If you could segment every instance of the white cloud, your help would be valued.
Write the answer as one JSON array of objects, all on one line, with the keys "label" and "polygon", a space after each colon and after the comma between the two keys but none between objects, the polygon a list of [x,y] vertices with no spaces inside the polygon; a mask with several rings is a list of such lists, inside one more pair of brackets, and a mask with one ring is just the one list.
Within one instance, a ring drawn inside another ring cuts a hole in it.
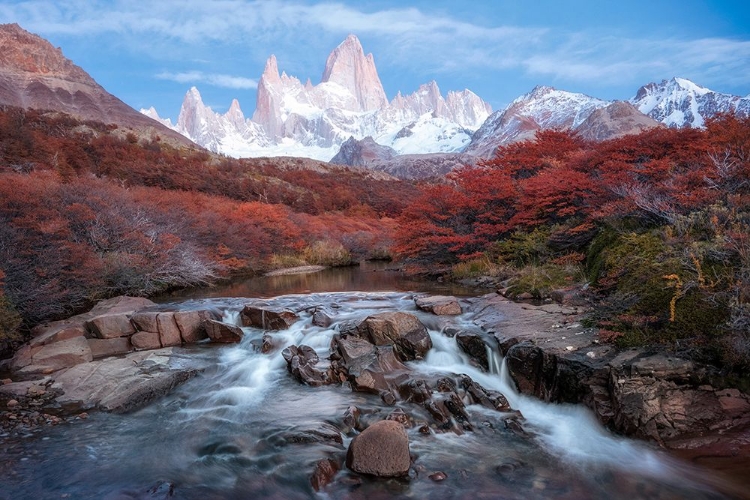
[{"label": "white cloud", "polygon": [[[0,20],[18,21],[26,28],[43,34],[62,34],[69,36],[112,34],[143,51],[156,47],[172,56],[183,55],[198,47],[219,47],[229,55],[240,50],[258,61],[285,47],[294,47],[294,54],[301,59],[307,57],[311,46],[330,48],[330,40],[354,33],[367,38],[366,50],[376,53],[379,68],[385,60],[390,67],[414,68],[417,64],[424,73],[487,72],[505,70],[564,81],[606,84],[671,77],[679,74],[706,82],[729,81],[736,85],[750,84],[750,41],[721,38],[640,38],[600,34],[593,31],[563,32],[537,27],[480,24],[456,19],[448,14],[410,8],[369,9],[361,4],[326,1],[311,3],[274,0],[162,0],[158,2],[135,2],[128,0],[70,0],[66,2],[27,0],[0,6]],[[174,74],[172,79],[194,77],[187,81],[211,81],[216,85],[253,89],[253,80],[223,75]]]},{"label": "white cloud", "polygon": [[199,71],[178,72],[176,73],[164,71],[154,76],[159,79],[174,81],[180,83],[205,83],[219,87],[238,89],[253,89],[257,88],[258,82],[250,78],[221,74],[209,74]]}]

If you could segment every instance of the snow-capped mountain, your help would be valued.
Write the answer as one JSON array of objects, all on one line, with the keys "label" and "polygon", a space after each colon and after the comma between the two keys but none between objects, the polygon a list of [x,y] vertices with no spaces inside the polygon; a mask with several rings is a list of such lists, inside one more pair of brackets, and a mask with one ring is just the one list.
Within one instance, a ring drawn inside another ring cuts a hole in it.
[{"label": "snow-capped mountain", "polygon": [[681,78],[673,78],[669,80],[664,80],[660,83],[650,83],[640,88],[634,98],[629,101],[643,113],[670,127],[702,127],[706,119],[720,113],[732,113],[742,116],[750,116],[750,96],[744,98],[727,94],[719,93],[698,85],[689,80]]},{"label": "snow-capped mountain", "polygon": [[[186,95],[174,129],[210,150],[238,157],[292,155],[328,160],[336,154],[340,146],[351,137],[358,139],[370,136],[379,144],[391,147],[399,154],[460,151],[470,142],[472,134],[491,113],[490,106],[469,90],[450,92],[444,98],[434,81],[421,86],[415,93],[405,96],[400,93],[389,103],[377,72],[372,54],[365,55],[357,36],[351,35],[328,56],[321,83],[313,86],[309,79],[304,85],[299,79],[280,71],[275,56],[269,58],[258,84],[256,108],[251,119],[245,118],[236,99],[227,113],[221,114],[204,105],[196,88],[190,89]],[[168,124],[152,108],[141,112]]]},{"label": "snow-capped mountain", "polygon": [[591,97],[583,94],[563,91],[546,86],[537,86],[530,92],[519,97],[503,110],[492,114],[474,135],[471,143],[464,151],[481,157],[490,157],[498,146],[527,139],[532,139],[538,130],[547,129],[574,129],[583,123],[593,111],[609,106],[610,102]]}]

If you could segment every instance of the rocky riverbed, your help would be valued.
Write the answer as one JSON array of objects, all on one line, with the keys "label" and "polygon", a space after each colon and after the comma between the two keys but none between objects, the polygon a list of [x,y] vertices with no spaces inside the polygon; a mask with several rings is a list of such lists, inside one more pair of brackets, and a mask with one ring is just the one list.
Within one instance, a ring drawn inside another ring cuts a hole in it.
[{"label": "rocky riverbed", "polygon": [[[598,421],[624,434],[640,437],[661,445],[693,451],[711,445],[716,453],[745,453],[736,442],[734,448],[721,446],[713,436],[742,436],[748,420],[748,396],[715,384],[708,368],[652,351],[621,351],[600,342],[595,331],[581,326],[581,307],[560,304],[531,305],[511,302],[496,294],[460,299],[407,294],[311,294],[266,300],[244,299],[191,301],[160,306],[140,299],[118,298],[100,304],[92,312],[35,330],[36,337],[9,365],[12,378],[0,386],[3,436],[10,443],[8,467],[20,474],[33,464],[15,460],[64,452],[14,441],[27,438],[37,425],[87,422],[70,430],[96,448],[108,426],[125,426],[140,437],[124,442],[111,429],[105,433],[107,446],[122,446],[125,453],[153,431],[153,421],[179,421],[160,434],[185,442],[174,451],[188,461],[199,460],[201,473],[187,477],[182,467],[170,459],[155,468],[166,482],[144,472],[116,473],[122,487],[140,481],[164,496],[182,491],[185,498],[199,498],[216,479],[207,464],[229,459],[230,471],[250,491],[265,491],[292,498],[324,491],[333,498],[376,494],[449,494],[595,497],[617,487],[616,497],[638,498],[644,481],[659,484],[656,499],[688,491],[700,498],[723,498],[712,486],[682,483],[680,467],[637,445],[614,444],[604,431],[596,430],[581,407],[546,405],[524,397],[526,394],[557,403],[582,403],[592,409]],[[68,488],[83,499],[119,488],[100,483],[81,471],[82,480]],[[558,467],[594,467],[589,479],[574,471],[567,482],[554,479]],[[213,429],[211,421],[222,437],[205,444],[201,435],[185,436],[185,429]],[[289,485],[278,475],[276,460],[292,460]],[[565,426],[580,427],[581,436],[567,445],[561,442]],[[501,377],[498,353],[504,354],[513,380]],[[273,486],[253,479],[259,471],[271,475]],[[14,482],[14,491],[35,491],[36,485]],[[72,439],[63,430],[51,434],[63,443]],[[144,444],[157,461],[164,451]],[[124,418],[99,412],[129,412]],[[239,494],[234,485],[220,495]],[[288,446],[303,453],[292,459]]]}]

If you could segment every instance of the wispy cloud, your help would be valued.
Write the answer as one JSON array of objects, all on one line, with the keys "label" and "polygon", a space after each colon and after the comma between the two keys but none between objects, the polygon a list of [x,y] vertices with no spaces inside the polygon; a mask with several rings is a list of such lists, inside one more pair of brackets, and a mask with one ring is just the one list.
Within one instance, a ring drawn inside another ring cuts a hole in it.
[{"label": "wispy cloud", "polygon": [[165,71],[155,75],[157,79],[173,81],[180,83],[206,83],[213,86],[236,89],[253,89],[257,88],[258,84],[257,80],[244,77],[221,74],[208,74],[201,71],[176,72],[169,72]]},{"label": "wispy cloud", "polygon": [[[606,36],[594,31],[562,32],[540,27],[484,24],[457,19],[449,14],[411,8],[383,8],[379,10],[332,1],[306,2],[271,0],[162,0],[158,2],[133,2],[129,0],[70,0],[64,3],[45,0],[26,0],[0,4],[0,20],[20,21],[27,28],[41,33],[71,36],[114,34],[133,43],[156,45],[177,51],[214,43],[233,52],[240,50],[254,56],[256,61],[286,45],[295,47],[295,53],[302,57],[308,46],[316,44],[330,45],[330,40],[354,33],[368,39],[367,50],[376,53],[379,66],[384,60],[393,67],[413,67],[416,60],[426,73],[506,70],[563,81],[607,84],[624,80],[639,81],[681,74],[707,82],[730,79],[736,84],[750,84],[750,41],[724,38]],[[252,79],[189,72],[163,75],[189,82],[210,81],[216,85],[253,88]]]}]

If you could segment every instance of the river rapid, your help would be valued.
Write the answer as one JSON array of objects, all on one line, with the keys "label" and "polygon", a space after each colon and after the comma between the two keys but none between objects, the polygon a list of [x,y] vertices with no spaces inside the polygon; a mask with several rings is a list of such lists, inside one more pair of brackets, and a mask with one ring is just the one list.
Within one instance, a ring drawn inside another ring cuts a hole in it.
[{"label": "river rapid", "polygon": [[[277,348],[265,355],[257,350],[263,330],[244,327],[245,337],[239,345],[193,347],[212,360],[211,367],[166,397],[134,413],[120,415],[92,412],[89,417],[61,426],[45,428],[23,437],[1,437],[0,499],[116,499],[151,498],[209,499],[298,498],[362,499],[397,498],[474,499],[493,498],[523,499],[546,498],[579,499],[727,499],[715,488],[721,484],[709,472],[693,468],[644,443],[617,437],[602,428],[584,407],[548,404],[517,394],[496,353],[491,353],[491,369],[488,373],[474,366],[435,316],[415,310],[412,292],[387,284],[391,291],[362,291],[355,285],[329,285],[333,292],[310,286],[307,280],[301,290],[287,287],[280,293],[308,291],[275,297],[271,303],[300,312],[301,319],[288,330],[272,333]],[[487,389],[500,391],[525,418],[521,421],[526,434],[515,432],[503,423],[509,415],[472,404],[466,408],[475,430],[461,433],[419,430],[424,411],[411,403],[395,403],[417,422],[408,432],[413,463],[408,479],[377,479],[360,476],[343,468],[323,491],[315,493],[309,480],[316,462],[329,457],[342,462],[354,432],[342,432],[342,444],[325,437],[332,427],[346,431],[341,421],[348,407],[357,405],[366,424],[381,420],[394,410],[375,395],[351,391],[346,385],[311,387],[300,384],[288,372],[280,351],[286,345],[308,344],[327,359],[331,339],[341,322],[359,319],[381,311],[407,311],[417,315],[428,328],[434,346],[424,360],[407,363],[415,378],[466,374]],[[238,324],[242,298],[165,298],[185,307],[207,307],[220,311],[225,321]],[[335,312],[334,324],[326,328],[311,325],[311,311],[316,305]],[[472,326],[470,313],[452,319],[457,328]],[[447,478],[437,482],[429,476],[440,471]],[[296,278],[278,276],[288,283]],[[361,273],[383,273],[364,269]]]}]

